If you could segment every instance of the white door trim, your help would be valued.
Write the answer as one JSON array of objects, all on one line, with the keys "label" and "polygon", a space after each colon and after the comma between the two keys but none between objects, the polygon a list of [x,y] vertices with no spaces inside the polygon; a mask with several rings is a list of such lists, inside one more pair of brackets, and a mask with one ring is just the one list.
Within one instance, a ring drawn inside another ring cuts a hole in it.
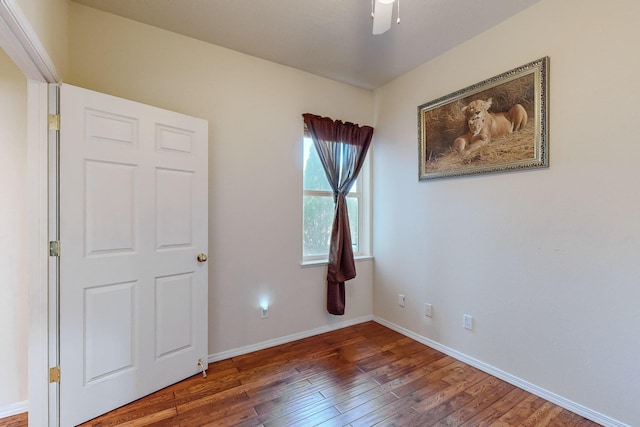
[{"label": "white door trim", "polygon": [[29,289],[28,390],[28,408],[30,425],[49,426],[49,403],[51,398],[57,403],[57,394],[50,397],[48,380],[49,338],[49,315],[54,313],[49,312],[48,269],[49,256],[47,247],[48,241],[48,128],[47,124],[48,100],[48,92],[47,83],[55,83],[60,81],[60,77],[51,59],[21,9],[11,0],[0,0],[0,45],[28,80],[27,106],[28,196],[28,251],[30,258],[28,274]]},{"label": "white door trim", "polygon": [[27,132],[28,146],[28,222],[29,226],[28,251],[30,258],[28,273],[29,291],[28,299],[29,303],[28,376],[28,402],[29,420],[35,425],[48,425],[49,399],[49,384],[48,380],[49,354],[48,264],[49,260],[47,248],[48,234],[48,162],[47,138],[48,133],[43,123],[47,123],[47,109],[48,85],[31,80],[28,84],[28,128]]}]

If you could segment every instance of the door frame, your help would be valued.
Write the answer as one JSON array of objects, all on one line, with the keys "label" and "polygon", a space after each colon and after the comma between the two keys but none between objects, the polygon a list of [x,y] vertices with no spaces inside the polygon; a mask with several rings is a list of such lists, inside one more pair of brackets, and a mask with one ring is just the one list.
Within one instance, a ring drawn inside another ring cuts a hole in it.
[{"label": "door frame", "polygon": [[[29,330],[28,335],[28,407],[30,424],[54,427],[58,425],[58,384],[49,385],[49,358],[53,355],[57,357],[57,329],[52,327],[50,319],[58,319],[57,295],[50,292],[49,285],[58,285],[49,281],[49,258],[48,245],[51,214],[48,209],[50,192],[48,140],[48,83],[58,83],[61,79],[50,57],[22,10],[12,0],[0,0],[0,46],[27,78],[27,157],[28,189],[27,201],[28,211],[28,253],[30,259],[28,273]],[[55,190],[52,197],[58,197]]]}]

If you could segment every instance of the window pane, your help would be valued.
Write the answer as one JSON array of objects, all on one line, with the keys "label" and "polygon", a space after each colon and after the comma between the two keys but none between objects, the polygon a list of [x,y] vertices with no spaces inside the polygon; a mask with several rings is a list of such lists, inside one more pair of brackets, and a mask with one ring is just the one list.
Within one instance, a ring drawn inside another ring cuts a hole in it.
[{"label": "window pane", "polygon": [[303,204],[303,256],[315,256],[328,255],[330,234],[334,215],[334,203],[332,197],[312,196],[304,196]]},{"label": "window pane", "polygon": [[[303,187],[305,190],[332,191],[326,177],[326,174],[311,138],[304,138],[304,152],[303,175],[304,173]],[[353,183],[350,193],[357,192],[357,186],[358,182],[357,181]]]},{"label": "window pane", "polygon": [[312,138],[304,138],[304,173],[303,188],[306,190],[333,191],[332,190],[327,180],[325,172],[319,157],[311,139]]},{"label": "window pane", "polygon": [[[329,196],[304,196],[303,216],[303,256],[327,256],[329,252],[329,241],[335,212],[333,197]],[[354,253],[359,252],[358,231],[358,221],[359,217],[358,206],[358,199],[353,197],[347,197],[347,205],[352,242],[352,248]]]},{"label": "window pane", "polygon": [[358,199],[354,197],[347,197],[347,206],[349,218],[349,222],[352,242],[352,249],[354,254],[359,252],[358,231],[358,221],[359,217],[358,206]]}]

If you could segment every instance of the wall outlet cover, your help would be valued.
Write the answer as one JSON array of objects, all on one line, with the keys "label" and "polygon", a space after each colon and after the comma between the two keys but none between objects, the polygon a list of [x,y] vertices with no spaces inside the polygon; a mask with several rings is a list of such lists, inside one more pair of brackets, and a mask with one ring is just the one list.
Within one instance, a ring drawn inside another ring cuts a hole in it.
[{"label": "wall outlet cover", "polygon": [[432,317],[432,304],[426,303],[425,302],[424,311],[424,315],[428,317]]},{"label": "wall outlet cover", "polygon": [[472,330],[473,328],[473,317],[465,314],[463,317],[463,326],[465,329]]}]

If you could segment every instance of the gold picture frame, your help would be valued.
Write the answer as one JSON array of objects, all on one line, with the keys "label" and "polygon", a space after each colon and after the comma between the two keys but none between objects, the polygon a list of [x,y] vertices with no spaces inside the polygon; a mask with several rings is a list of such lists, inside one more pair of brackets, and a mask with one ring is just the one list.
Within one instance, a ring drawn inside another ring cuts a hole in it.
[{"label": "gold picture frame", "polygon": [[460,176],[511,171],[534,168],[548,167],[548,79],[549,57],[542,58],[427,103],[418,106],[419,168],[419,181]]}]

